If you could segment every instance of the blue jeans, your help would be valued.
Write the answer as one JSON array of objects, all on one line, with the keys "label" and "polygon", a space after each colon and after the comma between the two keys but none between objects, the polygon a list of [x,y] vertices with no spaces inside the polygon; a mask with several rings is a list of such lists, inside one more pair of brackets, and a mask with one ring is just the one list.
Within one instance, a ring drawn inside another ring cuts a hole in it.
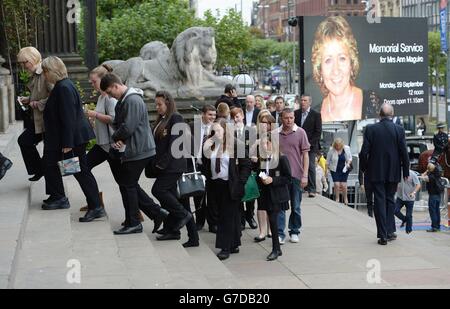
[{"label": "blue jeans", "polygon": [[436,229],[440,229],[440,203],[441,199],[440,195],[429,195],[429,200],[428,204],[430,217],[432,222],[431,227]]},{"label": "blue jeans", "polygon": [[[300,234],[300,229],[302,224],[301,219],[301,211],[300,206],[302,197],[301,180],[294,178],[292,178],[292,182],[290,186],[291,209],[291,213],[289,219],[289,223],[288,227],[289,229],[289,235],[296,234],[296,235]],[[281,210],[279,214],[278,219],[278,232],[279,236],[283,239],[285,238],[285,232],[284,232],[286,224],[285,211]]]},{"label": "blue jeans", "polygon": [[[412,231],[412,226],[413,220],[412,216],[413,212],[414,201],[404,201],[398,198],[397,197],[396,202],[395,216],[404,222],[406,222],[406,232],[409,233]],[[405,216],[401,213],[401,209],[403,208],[404,205],[406,208],[406,216]]]}]

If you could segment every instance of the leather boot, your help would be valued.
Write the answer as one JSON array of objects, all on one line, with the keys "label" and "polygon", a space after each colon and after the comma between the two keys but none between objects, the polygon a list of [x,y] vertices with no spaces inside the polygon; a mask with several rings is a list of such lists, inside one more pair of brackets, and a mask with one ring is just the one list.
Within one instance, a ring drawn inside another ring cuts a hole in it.
[{"label": "leather boot", "polygon": [[[99,192],[100,204],[101,207],[104,208],[103,196],[103,192]],[[87,205],[80,208],[80,210],[81,212],[86,211],[88,210],[88,206]]]}]

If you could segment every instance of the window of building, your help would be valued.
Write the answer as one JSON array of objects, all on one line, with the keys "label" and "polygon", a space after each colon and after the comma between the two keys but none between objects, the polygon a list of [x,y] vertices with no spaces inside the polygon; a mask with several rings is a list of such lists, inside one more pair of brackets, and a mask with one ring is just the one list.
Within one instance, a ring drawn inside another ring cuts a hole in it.
[{"label": "window of building", "polygon": [[360,2],[357,0],[352,1],[355,3],[353,4],[358,4]]},{"label": "window of building", "polygon": [[346,0],[347,4],[351,4],[351,0],[347,0],[347,2]]}]

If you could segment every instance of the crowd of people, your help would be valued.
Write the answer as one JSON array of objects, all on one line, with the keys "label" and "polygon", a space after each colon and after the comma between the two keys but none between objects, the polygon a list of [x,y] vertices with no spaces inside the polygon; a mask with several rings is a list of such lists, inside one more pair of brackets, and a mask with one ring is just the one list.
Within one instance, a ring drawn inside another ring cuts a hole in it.
[{"label": "crowd of people", "polygon": [[[66,209],[71,205],[65,193],[59,162],[69,158],[78,158],[79,170],[74,175],[86,198],[85,215],[79,218],[79,222],[89,222],[106,216],[102,193],[92,171],[97,166],[107,161],[122,198],[124,221],[113,233],[123,235],[143,232],[143,214],[154,221],[153,233],[157,233],[157,241],[180,240],[180,230],[186,225],[188,237],[183,247],[199,247],[199,232],[207,222],[209,232],[216,234],[217,257],[223,260],[240,251],[242,230],[248,225],[252,229],[260,228],[254,242],[261,242],[268,238],[272,239],[272,252],[266,257],[270,262],[282,255],[281,246],[287,239],[298,244],[302,226],[301,205],[303,191],[311,198],[328,190],[327,175],[333,179],[335,200],[348,204],[346,181],[353,167],[351,149],[340,139],[334,140],[325,159],[321,152],[320,143],[322,128],[321,114],[313,109],[311,96],[305,94],[297,99],[299,110],[288,109],[282,96],[269,103],[261,96],[248,95],[243,105],[237,98],[236,88],[229,84],[215,105],[204,105],[200,116],[189,127],[177,109],[175,100],[168,91],[156,91],[155,102],[157,118],[154,124],[150,124],[142,90],[126,86],[108,65],[102,65],[92,70],[89,77],[93,88],[100,93],[95,110],[84,110],[79,92],[68,77],[66,66],[60,58],[52,56],[42,60],[40,53],[33,47],[26,47],[19,52],[18,62],[33,75],[27,86],[31,94],[26,98],[19,98],[22,104],[28,108],[24,131],[18,140],[30,181],[37,181],[44,176],[47,199],[43,201],[42,210]],[[420,189],[417,178],[410,178],[409,164],[402,128],[392,122],[393,110],[390,105],[383,105],[380,122],[366,129],[360,157],[361,163],[360,180],[366,192],[375,196],[368,205],[369,216],[374,213],[377,222],[379,243],[384,244],[395,238],[394,213],[406,226],[406,231],[411,233],[413,195]],[[180,197],[178,190],[178,181],[183,174],[199,170],[205,177],[205,192],[194,196],[195,217],[190,208],[190,196]],[[243,202],[247,184],[254,177],[260,196]],[[437,175],[431,165],[425,176],[430,183],[430,198],[434,202],[437,198],[433,190]],[[142,188],[138,181],[145,170],[145,176],[155,179],[152,188]],[[0,179],[13,164],[0,154]],[[433,229],[440,228],[433,202]],[[97,144],[86,153],[86,145],[95,137]],[[36,146],[41,140],[45,144],[42,158]],[[180,140],[188,143],[181,151],[178,144]],[[403,205],[407,208],[406,217],[400,213]],[[397,207],[394,203],[394,194],[398,188]],[[286,212],[291,210],[286,229]],[[147,194],[149,189],[157,202]]]}]

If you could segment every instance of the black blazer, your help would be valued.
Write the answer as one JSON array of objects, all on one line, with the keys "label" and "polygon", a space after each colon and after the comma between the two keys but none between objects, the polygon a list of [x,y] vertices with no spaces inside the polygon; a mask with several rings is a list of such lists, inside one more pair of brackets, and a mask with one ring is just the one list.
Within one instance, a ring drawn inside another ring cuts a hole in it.
[{"label": "black blazer", "polygon": [[[256,125],[258,118],[258,116],[260,112],[260,110],[256,108],[254,108],[251,122],[252,124]],[[248,123],[247,122],[246,115],[246,109],[243,110],[244,116],[244,124]]]},{"label": "black blazer", "polygon": [[[276,110],[272,112],[271,111],[271,115],[275,118],[273,119],[277,120],[276,117],[277,112]],[[282,123],[281,118],[281,112],[278,120],[278,124],[281,126]]]},{"label": "black blazer", "polygon": [[153,161],[154,166],[154,170],[157,176],[161,173],[182,173],[187,171],[186,162],[186,157],[178,158],[174,158],[172,154],[171,148],[174,141],[180,138],[183,138],[182,133],[171,135],[172,128],[175,124],[180,123],[185,124],[183,117],[178,113],[174,113],[169,120],[164,130],[163,136],[157,136],[155,133],[154,135],[156,147],[156,153],[155,157]]},{"label": "black blazer", "polygon": [[396,183],[400,181],[401,177],[401,168],[403,168],[403,173],[404,177],[409,177],[409,159],[406,146],[404,128],[394,124],[391,120],[384,118],[378,123],[366,127],[364,134],[364,139],[361,151],[359,155],[361,167],[361,170],[367,174],[368,179],[372,182],[387,182]]},{"label": "black blazer", "polygon": [[[245,185],[251,173],[252,168],[252,164],[250,158],[230,158],[229,164],[228,187],[232,200],[240,202],[243,197],[245,193]],[[202,175],[203,173],[209,181],[212,177],[211,168],[211,161],[209,158],[203,157]]]},{"label": "black blazer", "polygon": [[96,137],[84,113],[79,93],[70,79],[66,78],[56,83],[48,98],[44,112],[44,122],[45,128],[44,141],[45,149],[52,151],[60,151],[64,148],[73,148],[87,143]]},{"label": "black blazer", "polygon": [[[277,204],[288,203],[290,200],[290,195],[289,186],[292,180],[291,175],[291,170],[289,162],[285,155],[281,155],[279,159],[279,163],[276,168],[269,170],[269,176],[273,178],[273,182],[269,185],[264,185],[262,182],[260,177],[257,177],[257,181],[259,186],[262,190],[270,189],[271,204]],[[264,171],[261,168],[260,171]],[[259,162],[257,163],[261,166]]]},{"label": "black blazer", "polygon": [[297,126],[303,128],[306,132],[309,142],[311,146],[310,151],[317,154],[320,149],[320,142],[322,131],[322,121],[320,113],[312,109],[310,111],[304,122],[303,126],[301,126],[302,110],[301,109],[294,111],[295,118],[295,122]]}]

